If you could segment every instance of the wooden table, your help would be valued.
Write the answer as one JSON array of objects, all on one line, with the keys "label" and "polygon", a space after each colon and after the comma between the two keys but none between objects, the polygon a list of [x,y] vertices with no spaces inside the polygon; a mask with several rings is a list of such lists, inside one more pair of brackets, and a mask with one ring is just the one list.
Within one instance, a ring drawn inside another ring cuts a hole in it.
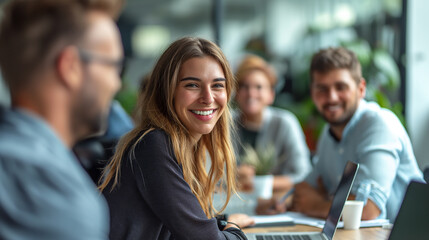
[{"label": "wooden table", "polygon": [[[334,236],[334,240],[387,240],[391,229],[384,229],[380,227],[374,227],[372,228],[363,228],[356,230],[351,230],[337,229],[337,230]],[[298,232],[317,231],[321,232],[321,229],[315,227],[303,225],[294,225],[296,226],[278,227],[252,228],[242,229],[246,233],[253,233],[274,232]]]}]

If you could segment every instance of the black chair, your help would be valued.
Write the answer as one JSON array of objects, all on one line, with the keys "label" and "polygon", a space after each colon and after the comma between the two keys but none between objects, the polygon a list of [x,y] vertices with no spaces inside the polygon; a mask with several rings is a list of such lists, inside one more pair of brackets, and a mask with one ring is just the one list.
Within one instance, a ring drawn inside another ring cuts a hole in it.
[{"label": "black chair", "polygon": [[103,169],[112,157],[118,140],[114,140],[104,141],[99,138],[91,138],[79,142],[73,147],[73,151],[83,167],[89,175],[96,185],[97,184],[102,174]]},{"label": "black chair", "polygon": [[424,180],[427,182],[425,183],[429,183],[429,167],[426,167],[423,172]]}]

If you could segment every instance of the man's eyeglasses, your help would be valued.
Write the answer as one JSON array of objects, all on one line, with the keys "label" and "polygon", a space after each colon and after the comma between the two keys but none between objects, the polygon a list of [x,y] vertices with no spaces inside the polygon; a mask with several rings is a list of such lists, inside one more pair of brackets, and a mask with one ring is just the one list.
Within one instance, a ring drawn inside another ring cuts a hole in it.
[{"label": "man's eyeglasses", "polygon": [[85,63],[96,62],[110,66],[111,66],[116,68],[121,79],[123,79],[122,78],[124,74],[126,65],[126,61],[125,58],[124,58],[117,60],[110,59],[102,56],[93,54],[81,49],[79,49],[79,53],[81,60]]}]

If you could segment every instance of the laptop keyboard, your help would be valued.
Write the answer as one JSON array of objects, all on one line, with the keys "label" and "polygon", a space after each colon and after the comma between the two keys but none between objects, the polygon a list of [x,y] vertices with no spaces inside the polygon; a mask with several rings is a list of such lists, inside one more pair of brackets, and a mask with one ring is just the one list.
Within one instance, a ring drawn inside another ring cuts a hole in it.
[{"label": "laptop keyboard", "polygon": [[310,236],[306,235],[256,235],[256,240],[311,240]]}]

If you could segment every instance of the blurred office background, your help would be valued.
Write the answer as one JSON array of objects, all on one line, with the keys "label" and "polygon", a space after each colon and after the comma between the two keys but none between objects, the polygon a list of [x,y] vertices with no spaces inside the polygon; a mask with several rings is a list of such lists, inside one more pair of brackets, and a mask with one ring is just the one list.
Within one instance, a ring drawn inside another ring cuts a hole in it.
[{"label": "blurred office background", "polygon": [[[310,149],[314,149],[318,133],[323,123],[317,115],[309,97],[308,85],[309,81],[308,68],[311,55],[321,48],[340,45],[348,47],[356,52],[363,66],[364,76],[368,83],[367,99],[378,101],[382,106],[392,109],[404,123],[410,135],[417,159],[422,169],[429,166],[429,98],[425,88],[429,86],[427,79],[429,75],[429,36],[426,25],[429,21],[429,2],[424,0],[183,0],[127,0],[123,13],[118,20],[128,62],[123,88],[117,97],[129,112],[133,110],[138,87],[143,76],[147,75],[159,56],[169,43],[183,36],[194,36],[206,38],[218,42],[234,68],[246,53],[253,53],[262,56],[274,66],[279,76],[275,106],[289,109],[297,115],[304,129]],[[9,105],[10,101],[6,86],[0,80],[0,104]]]}]

